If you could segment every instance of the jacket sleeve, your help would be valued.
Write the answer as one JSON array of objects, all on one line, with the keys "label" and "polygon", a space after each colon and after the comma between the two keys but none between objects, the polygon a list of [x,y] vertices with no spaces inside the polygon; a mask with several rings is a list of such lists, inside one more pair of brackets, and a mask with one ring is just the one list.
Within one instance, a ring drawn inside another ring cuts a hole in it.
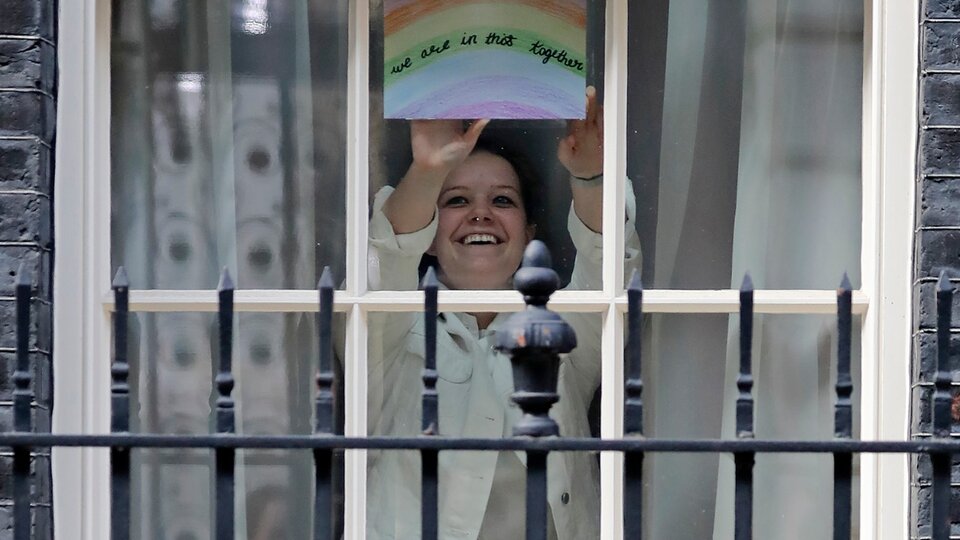
[{"label": "jacket sleeve", "polygon": [[[589,403],[595,390],[600,385],[601,367],[601,345],[602,315],[598,313],[567,313],[563,316],[574,327],[579,345],[565,360],[567,373],[564,377],[572,377],[570,387],[576,389],[585,403]],[[568,230],[576,250],[576,255],[570,283],[565,290],[602,290],[602,253],[603,235],[590,230],[577,216],[571,203],[568,215]],[[629,279],[633,271],[641,269],[642,261],[639,239],[635,226],[636,202],[631,180],[627,179],[625,183],[624,266],[625,279]]]},{"label": "jacket sleeve", "polygon": [[[408,234],[396,234],[391,224],[383,212],[383,207],[394,189],[388,186],[381,189],[375,196],[368,231],[368,282],[370,290],[418,290],[418,269],[421,258],[432,242],[437,228],[436,212],[432,220],[424,229]],[[384,380],[397,372],[394,363],[406,357],[408,335],[417,320],[417,313],[392,313],[374,312],[369,314],[367,321],[368,327],[367,374],[368,386],[368,431],[373,434],[379,424],[386,391],[392,382]]]}]

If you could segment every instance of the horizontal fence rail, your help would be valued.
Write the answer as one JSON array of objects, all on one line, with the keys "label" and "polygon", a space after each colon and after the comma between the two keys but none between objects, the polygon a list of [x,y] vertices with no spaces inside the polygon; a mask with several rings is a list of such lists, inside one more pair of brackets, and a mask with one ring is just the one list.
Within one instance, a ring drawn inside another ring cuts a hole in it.
[{"label": "horizontal fence rail", "polygon": [[735,467],[734,532],[736,540],[753,538],[753,468],[757,453],[828,453],[834,456],[833,539],[850,539],[851,531],[853,455],[860,453],[904,453],[929,455],[933,466],[932,509],[932,539],[948,540],[950,527],[950,467],[953,454],[960,454],[960,440],[951,438],[951,381],[955,368],[950,365],[949,338],[953,292],[944,274],[937,286],[937,369],[933,399],[934,438],[908,441],[865,441],[853,439],[852,380],[850,373],[853,292],[845,275],[837,292],[837,320],[838,340],[834,439],[819,441],[764,440],[755,438],[752,357],[754,288],[747,275],[740,290],[740,360],[736,386],[736,438],[693,440],[648,439],[643,436],[643,380],[641,370],[642,285],[637,275],[632,276],[627,289],[627,341],[624,353],[624,438],[612,439],[558,437],[558,425],[546,414],[558,398],[556,382],[561,356],[576,346],[576,335],[560,316],[545,307],[559,283],[544,245],[533,242],[514,281],[528,308],[512,317],[498,332],[496,348],[511,358],[516,389],[513,398],[525,415],[514,427],[514,437],[489,439],[447,437],[439,421],[436,358],[438,282],[432,268],[424,277],[425,359],[422,377],[422,435],[410,437],[346,437],[338,432],[333,361],[332,315],[334,311],[334,280],[326,268],[319,282],[318,346],[314,427],[311,435],[244,435],[236,433],[232,366],[234,287],[228,271],[223,272],[218,289],[218,361],[215,378],[215,433],[204,435],[175,435],[129,432],[131,403],[127,351],[130,283],[121,267],[114,281],[114,355],[111,366],[111,434],[34,433],[31,418],[33,383],[29,360],[31,282],[21,268],[16,281],[17,337],[13,431],[0,432],[0,446],[13,452],[14,540],[31,539],[30,451],[55,447],[101,447],[110,449],[111,479],[111,537],[118,540],[131,537],[131,448],[213,449],[214,457],[215,539],[233,539],[236,454],[239,449],[300,449],[313,451],[314,483],[314,539],[338,538],[340,520],[336,504],[335,452],[354,449],[419,450],[422,462],[421,533],[425,539],[439,538],[438,499],[439,453],[447,451],[522,451],[527,453],[526,538],[547,538],[546,459],[551,452],[616,452],[624,454],[624,537],[642,538],[643,459],[646,453],[720,453],[733,455]]}]

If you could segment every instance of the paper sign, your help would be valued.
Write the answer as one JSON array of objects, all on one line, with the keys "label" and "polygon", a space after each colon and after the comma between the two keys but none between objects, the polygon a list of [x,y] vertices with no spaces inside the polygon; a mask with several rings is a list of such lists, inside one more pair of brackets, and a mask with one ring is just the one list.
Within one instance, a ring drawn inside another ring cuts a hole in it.
[{"label": "paper sign", "polygon": [[583,118],[585,114],[586,32],[586,0],[384,0],[384,118],[421,119],[564,119]]}]

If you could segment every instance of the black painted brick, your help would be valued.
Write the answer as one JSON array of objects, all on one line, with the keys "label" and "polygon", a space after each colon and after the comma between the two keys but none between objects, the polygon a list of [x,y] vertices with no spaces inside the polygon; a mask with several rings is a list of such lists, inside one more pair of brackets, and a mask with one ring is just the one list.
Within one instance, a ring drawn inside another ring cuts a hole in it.
[{"label": "black painted brick", "polygon": [[[937,361],[937,341],[935,332],[923,332],[915,336],[914,344],[919,356],[914,364],[913,377],[914,382],[933,382],[935,378],[936,365]],[[952,334],[950,342],[950,365],[956,366],[956,369],[960,369],[960,334]]]},{"label": "black painted brick", "polygon": [[[924,485],[928,485],[932,478],[932,464],[928,454],[917,454],[911,461],[920,484]],[[952,483],[960,484],[960,456],[952,455],[951,480]]]},{"label": "black painted brick", "polygon": [[[30,334],[29,344],[31,349],[38,349],[42,351],[50,351],[52,339],[50,324],[51,318],[51,312],[49,303],[33,302],[31,307]],[[16,345],[16,337],[15,302],[11,300],[0,298],[0,348],[14,349]]]},{"label": "black painted brick", "polygon": [[52,94],[55,88],[56,51],[47,41],[36,39],[0,38],[0,88],[38,88]]},{"label": "black painted brick", "polygon": [[[47,504],[51,503],[51,497],[49,481],[36,473],[38,467],[42,469],[49,467],[50,458],[48,454],[42,453],[31,453],[31,476],[37,480],[31,483],[31,502],[35,504]],[[0,499],[9,499],[12,497],[13,481],[13,458],[11,454],[0,455]]]},{"label": "black painted brick", "polygon": [[37,35],[49,38],[55,36],[56,22],[56,3],[52,0],[0,0],[0,13],[4,13],[0,20],[0,34],[10,34]]},{"label": "black painted brick", "polygon": [[920,170],[925,175],[948,174],[960,174],[960,130],[950,129],[936,129],[934,130],[924,130],[920,136]]},{"label": "black painted brick", "polygon": [[50,167],[52,155],[48,147],[37,139],[0,139],[0,190],[36,190],[48,194],[50,190]]},{"label": "black painted brick", "polygon": [[40,247],[48,250],[51,246],[51,215],[50,200],[46,197],[30,193],[0,194],[0,242],[28,242],[35,243]]},{"label": "black painted brick", "polygon": [[[30,354],[30,371],[33,378],[31,387],[34,393],[34,401],[39,405],[48,409],[51,407],[53,398],[52,391],[52,369],[50,355],[43,353],[35,352]],[[14,386],[13,375],[16,368],[16,353],[5,352],[0,354],[0,402],[7,401],[12,401]]]},{"label": "black painted brick", "polygon": [[928,125],[960,125],[960,84],[960,75],[954,74],[930,74],[923,78],[921,87],[922,99],[922,112],[921,121]]},{"label": "black painted brick", "polygon": [[[32,413],[32,426],[36,432],[50,432],[50,414],[46,409],[35,407],[31,409]],[[11,406],[0,407],[0,432],[4,432],[13,431],[13,412]]]},{"label": "black painted brick", "polygon": [[[47,506],[37,506],[32,509],[33,531],[30,537],[33,540],[50,540],[53,538],[52,515],[52,508]],[[12,538],[12,514],[13,510],[12,506],[0,506],[0,539],[7,539]]]},{"label": "black painted brick", "polygon": [[948,23],[925,23],[922,33],[923,39],[921,55],[922,69],[927,70],[944,70],[960,68],[960,24],[950,22]]},{"label": "black painted brick", "polygon": [[44,251],[34,247],[6,247],[0,249],[0,297],[13,296],[15,288],[15,276],[21,264],[30,277],[34,287],[34,298],[50,299],[50,279],[51,273],[50,264],[51,256],[49,251]]},{"label": "black painted brick", "polygon": [[920,183],[919,204],[919,225],[924,226],[960,226],[960,178],[950,178],[935,177],[926,179]]},{"label": "black painted brick", "polygon": [[[936,319],[937,315],[936,302],[936,283],[931,281],[918,283],[914,287],[914,296],[915,318],[918,327],[922,329],[932,329],[936,327]],[[952,281],[951,283],[955,291],[951,312],[951,319],[953,327],[960,327],[960,282],[956,281]]]},{"label": "black painted brick", "polygon": [[42,93],[38,90],[25,91],[13,90],[0,90],[0,137],[9,136],[33,136],[38,137],[49,144],[53,139],[55,119],[55,102],[51,97]]},{"label": "black painted brick", "polygon": [[915,274],[917,278],[936,277],[945,269],[950,277],[960,277],[960,230],[922,230],[918,233],[917,242],[917,256],[915,262]]},{"label": "black painted brick", "polygon": [[[914,434],[932,434],[932,398],[934,390],[933,385],[926,385],[913,388],[912,397]],[[952,421],[952,428],[953,432],[960,432],[960,422]]]},{"label": "black painted brick", "polygon": [[927,18],[955,18],[960,17],[960,0],[923,0],[924,9],[923,12]]}]

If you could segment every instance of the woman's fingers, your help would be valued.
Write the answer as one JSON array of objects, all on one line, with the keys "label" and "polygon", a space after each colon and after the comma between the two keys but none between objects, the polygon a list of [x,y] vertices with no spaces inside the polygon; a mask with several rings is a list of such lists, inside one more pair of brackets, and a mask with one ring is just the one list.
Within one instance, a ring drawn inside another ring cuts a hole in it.
[{"label": "woman's fingers", "polygon": [[464,140],[468,143],[471,148],[475,145],[484,128],[489,124],[490,120],[488,119],[479,119],[471,124],[464,134]]},{"label": "woman's fingers", "polygon": [[599,113],[599,107],[597,102],[596,89],[591,85],[586,88],[586,115],[585,124],[592,126],[597,124],[597,120]]}]

